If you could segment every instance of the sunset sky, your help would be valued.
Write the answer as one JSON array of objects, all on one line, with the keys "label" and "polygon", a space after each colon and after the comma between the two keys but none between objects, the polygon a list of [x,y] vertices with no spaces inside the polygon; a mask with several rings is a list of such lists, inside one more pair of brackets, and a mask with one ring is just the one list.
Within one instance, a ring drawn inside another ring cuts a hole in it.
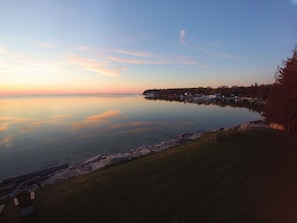
[{"label": "sunset sky", "polygon": [[17,0],[0,0],[0,94],[81,93],[142,93],[145,89],[211,86],[211,87],[241,85],[249,86],[255,83],[262,84],[273,83],[276,69],[283,59],[290,57],[297,40],[297,0],[171,0]]}]

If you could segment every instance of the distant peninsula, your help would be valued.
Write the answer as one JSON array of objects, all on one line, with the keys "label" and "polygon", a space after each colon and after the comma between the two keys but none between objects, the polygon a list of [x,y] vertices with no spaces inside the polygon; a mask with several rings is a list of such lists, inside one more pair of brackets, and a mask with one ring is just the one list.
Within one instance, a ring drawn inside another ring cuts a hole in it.
[{"label": "distant peninsula", "polygon": [[144,97],[149,100],[163,100],[185,102],[201,104],[216,104],[220,106],[224,106],[228,105],[236,107],[245,107],[256,111],[260,113],[264,111],[264,106],[269,96],[273,84],[266,84],[259,85],[256,83],[248,87],[240,86],[233,86],[231,87],[223,86],[216,88],[207,87],[187,88],[180,88],[158,89],[148,89],[143,92]]},{"label": "distant peninsula", "polygon": [[173,99],[180,97],[181,95],[185,96],[189,96],[214,95],[223,97],[230,97],[234,96],[241,97],[260,98],[265,101],[269,96],[271,90],[272,84],[265,84],[259,85],[256,83],[248,87],[242,86],[235,86],[229,87],[224,85],[220,87],[216,88],[208,87],[186,88],[179,88],[157,89],[148,89],[143,92],[143,95],[150,96],[158,98],[162,98]]}]

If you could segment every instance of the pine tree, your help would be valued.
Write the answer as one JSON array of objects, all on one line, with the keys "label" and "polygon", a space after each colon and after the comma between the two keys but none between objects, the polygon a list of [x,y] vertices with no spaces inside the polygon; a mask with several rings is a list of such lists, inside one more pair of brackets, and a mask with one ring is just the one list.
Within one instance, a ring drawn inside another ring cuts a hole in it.
[{"label": "pine tree", "polygon": [[284,61],[283,62],[283,67],[278,67],[275,77],[275,82],[272,87],[266,107],[266,111],[265,115],[268,121],[284,125],[287,131],[292,132],[297,132],[297,44],[293,52],[293,56]]}]

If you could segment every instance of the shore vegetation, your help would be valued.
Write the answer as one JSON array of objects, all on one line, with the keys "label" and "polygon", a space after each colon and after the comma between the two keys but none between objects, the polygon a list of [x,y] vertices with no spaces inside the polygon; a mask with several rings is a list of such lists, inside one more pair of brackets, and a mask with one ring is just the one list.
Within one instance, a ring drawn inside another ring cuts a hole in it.
[{"label": "shore vegetation", "polygon": [[296,45],[292,56],[283,61],[283,66],[279,66],[276,73],[275,78],[275,82],[272,87],[271,91],[266,108],[265,116],[266,116],[268,121],[283,125],[285,129],[289,132],[297,132],[297,45]]}]

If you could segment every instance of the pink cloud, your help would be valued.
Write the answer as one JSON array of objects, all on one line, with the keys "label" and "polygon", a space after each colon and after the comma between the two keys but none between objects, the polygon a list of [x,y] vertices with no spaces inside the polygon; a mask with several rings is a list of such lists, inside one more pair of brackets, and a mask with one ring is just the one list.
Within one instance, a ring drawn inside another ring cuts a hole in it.
[{"label": "pink cloud", "polygon": [[69,63],[76,64],[87,70],[100,73],[107,76],[117,77],[121,74],[119,72],[124,70],[123,67],[109,68],[106,66],[109,65],[105,62],[99,62],[98,60],[94,59],[85,58],[80,56],[72,55],[67,55],[66,58]]},{"label": "pink cloud", "polygon": [[117,57],[108,57],[109,60],[117,62],[120,62],[132,64],[145,64],[145,61],[141,60],[130,59],[126,59]]},{"label": "pink cloud", "polygon": [[81,51],[85,51],[91,49],[89,47],[81,45],[77,46],[74,47],[74,48]]},{"label": "pink cloud", "polygon": [[128,59],[117,57],[107,57],[108,60],[116,62],[119,62],[131,64],[173,64],[198,65],[200,66],[198,62],[190,58],[181,56],[168,56],[156,55],[156,57],[155,58],[147,59]]},{"label": "pink cloud", "polygon": [[122,54],[134,56],[141,57],[154,57],[154,55],[150,53],[147,52],[133,51],[119,49],[115,49],[117,50],[114,50],[114,52]]}]

